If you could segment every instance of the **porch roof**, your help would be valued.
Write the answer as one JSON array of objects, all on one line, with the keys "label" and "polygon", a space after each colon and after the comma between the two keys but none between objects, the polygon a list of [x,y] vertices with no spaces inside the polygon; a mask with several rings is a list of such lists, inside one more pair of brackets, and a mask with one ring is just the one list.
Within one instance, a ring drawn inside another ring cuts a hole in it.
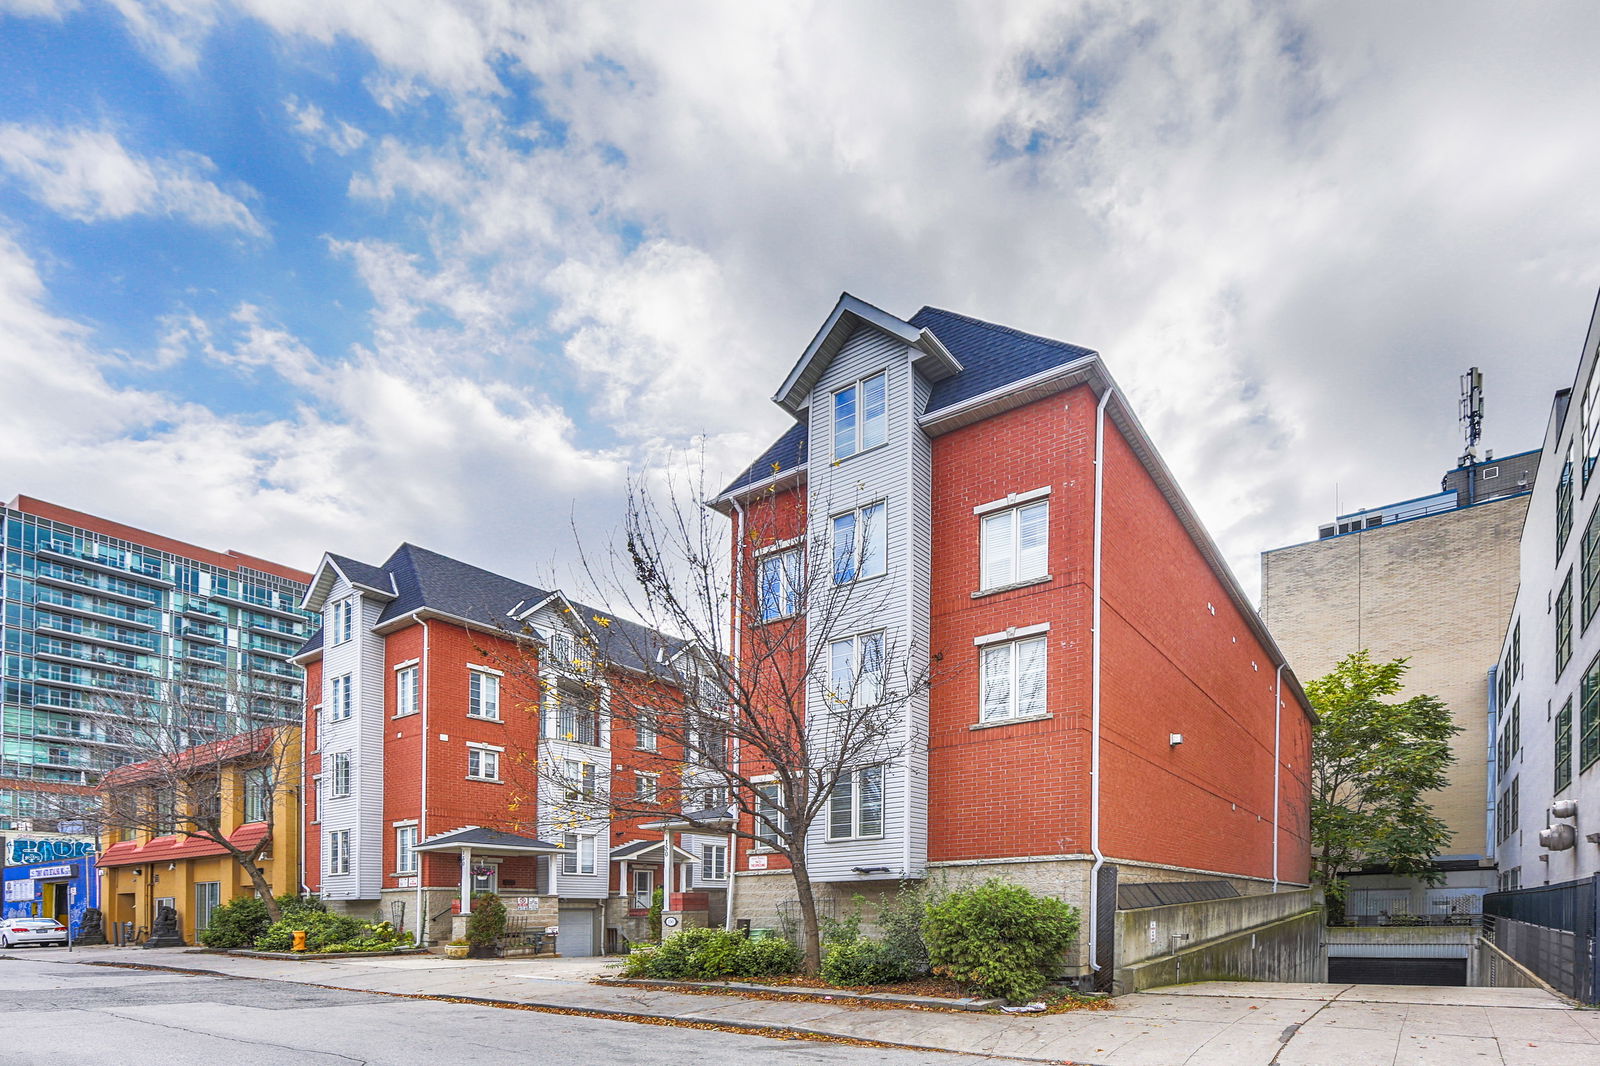
[{"label": "porch roof", "polygon": [[469,826],[434,835],[415,846],[414,850],[421,852],[458,852],[470,849],[475,854],[491,855],[496,854],[559,854],[566,850],[559,846],[539,839],[476,826]]},{"label": "porch roof", "polygon": [[[609,856],[612,861],[661,861],[660,852],[663,844],[662,840],[644,840],[633,842],[611,850]],[[699,857],[675,844],[672,849],[676,858],[680,861],[699,862]]]},{"label": "porch roof", "polygon": [[677,817],[669,817],[656,822],[643,823],[640,828],[650,830],[659,830],[668,829],[693,831],[729,825],[733,822],[732,807],[727,808],[715,808],[686,812]]}]

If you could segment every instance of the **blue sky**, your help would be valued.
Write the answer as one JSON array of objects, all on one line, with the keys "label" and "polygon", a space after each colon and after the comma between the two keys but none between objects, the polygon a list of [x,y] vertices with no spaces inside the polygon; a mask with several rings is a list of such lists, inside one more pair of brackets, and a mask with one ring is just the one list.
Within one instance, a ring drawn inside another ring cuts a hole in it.
[{"label": "blue sky", "polygon": [[0,495],[26,492],[203,542],[309,565],[324,548],[377,559],[405,538],[529,579],[570,582],[571,526],[608,531],[620,517],[625,479],[702,442],[715,479],[733,472],[786,426],[769,396],[843,289],[905,316],[929,303],[1100,349],[1247,586],[1260,550],[1308,538],[1335,510],[1427,494],[1457,455],[1456,377],[1470,364],[1487,372],[1488,446],[1506,453],[1539,444],[1552,390],[1568,385],[1599,280],[1592,175],[1600,171],[1592,5],[1558,4],[1506,15],[1495,5],[1217,5],[1193,13],[1131,3],[991,3],[490,5],[414,0],[369,5],[317,0],[0,0],[0,373],[9,412],[0,432]]}]

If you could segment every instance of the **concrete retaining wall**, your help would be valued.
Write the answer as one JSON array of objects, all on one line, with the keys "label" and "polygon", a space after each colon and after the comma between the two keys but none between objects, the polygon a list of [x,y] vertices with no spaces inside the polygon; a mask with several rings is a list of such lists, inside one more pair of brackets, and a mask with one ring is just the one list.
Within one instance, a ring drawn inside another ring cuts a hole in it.
[{"label": "concrete retaining wall", "polygon": [[1312,982],[1326,980],[1326,965],[1322,947],[1323,911],[1313,890],[1294,891],[1117,912],[1113,992],[1118,994],[1179,983],[1213,979]]}]

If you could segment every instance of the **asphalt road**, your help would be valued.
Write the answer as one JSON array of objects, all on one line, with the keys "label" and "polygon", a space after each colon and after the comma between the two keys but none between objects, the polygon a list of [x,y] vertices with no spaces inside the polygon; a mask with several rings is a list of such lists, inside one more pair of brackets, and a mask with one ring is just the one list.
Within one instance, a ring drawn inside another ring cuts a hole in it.
[{"label": "asphalt road", "polygon": [[0,959],[0,1064],[7,1066],[215,1066],[227,1063],[261,1066],[420,1064],[672,1064],[676,1066],[781,1066],[785,1063],[971,1066],[996,1060],[963,1055],[889,1050],[395,997],[273,981],[135,971],[51,962],[52,950],[30,949],[23,958]]}]

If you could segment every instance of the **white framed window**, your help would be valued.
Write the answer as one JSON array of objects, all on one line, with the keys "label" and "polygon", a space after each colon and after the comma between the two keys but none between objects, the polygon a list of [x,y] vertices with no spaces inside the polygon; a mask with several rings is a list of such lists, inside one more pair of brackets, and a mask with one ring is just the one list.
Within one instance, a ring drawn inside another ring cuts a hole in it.
[{"label": "white framed window", "polygon": [[565,786],[565,799],[572,802],[595,798],[597,794],[597,769],[594,763],[576,760],[563,760],[562,782]]},{"label": "white framed window", "polygon": [[828,833],[830,840],[877,837],[883,834],[884,800],[883,796],[884,766],[877,765],[842,774],[837,781],[830,795]]},{"label": "white framed window", "polygon": [[333,798],[350,796],[352,788],[352,755],[348,752],[339,752],[332,755],[332,763],[330,789],[330,794]]},{"label": "white framed window", "polygon": [[418,667],[413,665],[398,668],[395,672],[396,688],[395,717],[405,716],[418,712]]},{"label": "white framed window", "polygon": [[839,707],[868,707],[877,704],[882,698],[883,684],[885,635],[882,630],[832,641],[829,645],[829,684],[828,699]]},{"label": "white framed window", "polygon": [[1042,635],[984,646],[981,651],[981,722],[1040,716],[1046,713],[1046,653],[1048,636]]},{"label": "white framed window", "polygon": [[404,874],[417,873],[419,868],[418,854],[415,850],[418,840],[419,827],[415,825],[398,826],[395,831],[396,849],[396,872]]},{"label": "white framed window", "polygon": [[884,443],[887,438],[887,372],[881,372],[833,393],[834,459],[842,459]]},{"label": "white framed window", "polygon": [[728,790],[726,786],[704,786],[685,790],[685,810],[706,810],[727,808],[729,804]]},{"label": "white framed window", "polygon": [[270,820],[273,794],[272,767],[259,767],[246,771],[244,789],[244,821],[249,822],[264,822]]},{"label": "white framed window", "polygon": [[350,844],[351,830],[333,830],[327,834],[327,854],[328,874],[333,875],[349,874],[351,869],[351,848]]},{"label": "white framed window", "polygon": [[500,677],[495,673],[479,669],[469,669],[469,698],[468,715],[472,717],[496,720],[500,719]]},{"label": "white framed window", "polygon": [[354,615],[355,601],[353,597],[335,603],[332,607],[332,620],[333,644],[341,644],[347,642],[352,638],[354,630]]},{"label": "white framed window", "polygon": [[833,517],[832,524],[833,580],[835,584],[880,576],[886,571],[885,505],[882,501]]},{"label": "white framed window", "polygon": [[635,796],[637,801],[644,803],[654,803],[658,801],[659,789],[658,774],[635,773]]},{"label": "white framed window", "polygon": [[798,613],[802,575],[800,550],[794,548],[766,554],[758,562],[758,576],[759,617],[762,622],[769,622]]},{"label": "white framed window", "polygon": [[641,712],[635,722],[637,749],[645,751],[656,751],[658,746],[658,737],[653,722],[646,712]]},{"label": "white framed window", "polygon": [[779,843],[781,832],[787,828],[786,818],[780,807],[782,800],[782,786],[774,782],[758,785],[756,789],[756,815],[754,833],[761,844],[774,848]]},{"label": "white framed window", "polygon": [[562,872],[566,874],[593,874],[595,870],[595,837],[591,834],[566,833],[563,838]]},{"label": "white framed window", "polygon": [[987,590],[1046,576],[1048,569],[1048,500],[1039,500],[985,515],[981,518],[981,586]]},{"label": "white framed window", "polygon": [[353,717],[353,692],[352,675],[346,674],[330,678],[330,693],[328,702],[329,716],[332,721],[343,721]]},{"label": "white framed window", "polygon": [[500,778],[500,751],[484,746],[469,746],[467,750],[467,777],[476,780],[498,782]]},{"label": "white framed window", "polygon": [[727,845],[707,843],[701,846],[700,880],[705,881],[718,881],[725,880],[727,875]]}]

